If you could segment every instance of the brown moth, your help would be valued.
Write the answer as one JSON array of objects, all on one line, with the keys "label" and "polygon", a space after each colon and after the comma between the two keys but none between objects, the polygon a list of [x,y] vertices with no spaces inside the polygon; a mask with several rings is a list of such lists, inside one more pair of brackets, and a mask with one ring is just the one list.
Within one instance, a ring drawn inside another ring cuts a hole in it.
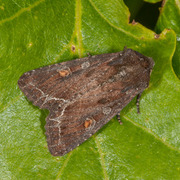
[{"label": "brown moth", "polygon": [[153,59],[145,56],[131,49],[126,49],[123,51],[114,53],[91,56],[70,61],[47,66],[24,73],[20,78],[18,82],[19,87],[27,97],[36,106],[38,106],[42,109],[48,109],[50,112],[46,120],[46,125],[45,125],[48,147],[53,156],[62,156],[78,146],[90,137],[122,110],[136,95],[140,95],[149,85],[151,71],[154,65]]}]

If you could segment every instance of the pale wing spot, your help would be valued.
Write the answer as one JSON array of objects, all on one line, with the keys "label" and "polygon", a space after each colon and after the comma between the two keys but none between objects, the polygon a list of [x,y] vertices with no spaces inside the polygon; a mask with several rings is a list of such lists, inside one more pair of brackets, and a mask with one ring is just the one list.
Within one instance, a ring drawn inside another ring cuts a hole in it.
[{"label": "pale wing spot", "polygon": [[89,62],[85,62],[81,64],[81,68],[84,69],[88,68],[90,65],[90,63]]},{"label": "pale wing spot", "polygon": [[107,115],[111,113],[111,108],[109,107],[103,107],[103,114]]}]

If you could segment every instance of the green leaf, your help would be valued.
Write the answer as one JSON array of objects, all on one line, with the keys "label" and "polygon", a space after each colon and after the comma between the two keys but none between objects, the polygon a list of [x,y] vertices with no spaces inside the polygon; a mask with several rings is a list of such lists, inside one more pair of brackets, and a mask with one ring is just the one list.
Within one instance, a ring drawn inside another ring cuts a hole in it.
[{"label": "green leaf", "polygon": [[152,3],[156,3],[161,1],[163,0],[143,0],[146,2]]},{"label": "green leaf", "polygon": [[177,42],[176,50],[173,57],[173,62],[172,60],[174,70],[178,78],[180,79],[180,1],[178,0],[165,0],[163,6],[161,9],[160,14],[156,27],[156,31],[159,33],[165,28],[173,29],[176,32]]},{"label": "green leaf", "polygon": [[[13,1],[7,0],[0,3],[0,50],[1,54],[0,75],[0,162],[0,179],[68,179],[72,180],[77,179],[91,179],[95,180],[106,179],[180,179],[180,140],[179,128],[180,126],[180,83],[173,71],[171,61],[176,45],[176,35],[174,31],[165,29],[160,35],[156,35],[153,31],[149,30],[138,23],[134,24],[129,23],[128,19],[130,14],[122,0],[80,0],[52,1],[48,0],[30,1],[15,0]],[[85,142],[74,150],[62,157],[53,157],[49,152],[47,148],[44,125],[45,125],[45,119],[48,114],[48,110],[41,110],[26,99],[17,86],[17,82],[20,76],[25,72],[42,66],[86,56],[87,52],[91,54],[97,54],[115,52],[122,50],[126,46],[153,58],[156,63],[152,73],[150,85],[148,89],[143,93],[140,106],[142,112],[139,116],[136,112],[135,99],[121,112],[123,123],[121,127],[115,117],[99,131]],[[71,49],[75,45],[75,52]]]}]

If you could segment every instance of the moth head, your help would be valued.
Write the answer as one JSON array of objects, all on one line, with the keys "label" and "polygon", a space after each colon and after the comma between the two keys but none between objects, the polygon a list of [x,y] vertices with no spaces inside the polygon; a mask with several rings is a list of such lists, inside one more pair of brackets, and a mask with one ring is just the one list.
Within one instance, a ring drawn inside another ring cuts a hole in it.
[{"label": "moth head", "polygon": [[[127,73],[127,79],[132,79],[132,83],[134,83],[134,86],[137,86],[137,89],[141,91],[148,87],[151,73],[155,63],[154,62],[152,58],[144,56],[138,52],[131,49],[124,49],[123,54],[123,63],[121,64],[124,64],[126,75]],[[121,68],[122,70],[122,67]]]},{"label": "moth head", "polygon": [[131,49],[124,49],[123,53],[125,58],[125,60],[127,63],[132,65],[133,63],[135,67],[136,64],[140,64],[143,69],[149,73],[151,73],[155,63],[154,62],[152,58],[150,57],[145,56],[142,54],[138,52]]},{"label": "moth head", "polygon": [[134,51],[135,53],[138,57],[140,63],[142,67],[145,67],[143,68],[150,70],[151,72],[153,68],[155,63],[154,62],[152,58],[150,57],[145,56],[136,51]]}]

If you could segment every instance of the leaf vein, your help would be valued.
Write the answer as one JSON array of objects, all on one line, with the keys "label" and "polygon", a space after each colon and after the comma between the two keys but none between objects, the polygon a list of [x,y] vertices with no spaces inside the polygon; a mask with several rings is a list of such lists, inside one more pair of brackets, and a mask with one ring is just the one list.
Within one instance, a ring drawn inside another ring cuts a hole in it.
[{"label": "leaf vein", "polygon": [[164,141],[153,132],[151,132],[153,131],[149,129],[133,121],[126,116],[124,114],[123,117],[124,118],[128,121],[132,123],[136,126],[142,129],[146,132],[152,135],[153,136],[155,136],[153,137],[162,143],[169,148],[180,153],[180,150],[179,149]]},{"label": "leaf vein", "polygon": [[81,0],[77,0],[76,3],[75,18],[75,30],[77,34],[78,44],[79,47],[78,50],[79,57],[82,57],[82,42],[81,27],[81,14],[82,16],[81,7]]},{"label": "leaf vein", "polygon": [[56,178],[56,180],[60,179],[60,178],[62,175],[62,173],[67,164],[69,160],[71,155],[72,155],[72,151],[68,153],[68,156],[64,162],[64,163],[59,172]]},{"label": "leaf vein", "polygon": [[29,11],[40,4],[41,3],[45,1],[46,0],[40,0],[36,2],[30,6],[25,8],[23,8],[12,16],[4,19],[0,21],[0,25],[2,25],[2,24],[10,21],[16,18],[25,12],[28,12]]},{"label": "leaf vein", "polygon": [[119,27],[118,27],[110,22],[97,8],[91,0],[89,0],[89,1],[98,14],[111,26],[116,29],[126,34],[131,36],[136,39],[140,39],[138,37],[131,33],[130,33],[127,31]]},{"label": "leaf vein", "polygon": [[100,156],[100,162],[103,170],[104,178],[105,180],[109,180],[106,169],[105,162],[102,150],[100,144],[98,140],[94,135],[93,137],[97,145],[99,154]]}]

